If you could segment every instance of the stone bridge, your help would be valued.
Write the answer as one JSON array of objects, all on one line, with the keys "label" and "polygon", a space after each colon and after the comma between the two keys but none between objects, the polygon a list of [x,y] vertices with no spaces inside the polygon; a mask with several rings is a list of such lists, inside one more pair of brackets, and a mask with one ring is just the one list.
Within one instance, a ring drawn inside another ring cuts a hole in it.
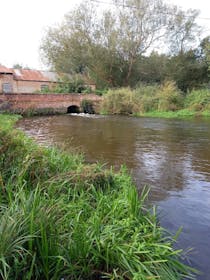
[{"label": "stone bridge", "polygon": [[0,94],[0,112],[3,111],[23,114],[26,113],[38,114],[59,113],[76,113],[83,112],[82,102],[86,104],[91,107],[92,112],[99,113],[100,102],[102,101],[102,97],[92,94],[44,94],[26,93],[19,94]]}]

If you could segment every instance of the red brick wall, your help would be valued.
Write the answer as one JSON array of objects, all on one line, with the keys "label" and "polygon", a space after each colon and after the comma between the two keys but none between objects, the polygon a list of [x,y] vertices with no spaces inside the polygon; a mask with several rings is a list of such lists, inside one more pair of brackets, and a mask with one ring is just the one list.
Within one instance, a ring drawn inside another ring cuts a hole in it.
[{"label": "red brick wall", "polygon": [[18,93],[29,93],[40,92],[41,90],[41,85],[46,85],[50,88],[48,89],[52,89],[55,83],[49,82],[30,81],[23,81],[19,80],[21,81],[14,81],[16,84],[16,91],[13,92]]},{"label": "red brick wall", "polygon": [[[41,91],[41,86],[44,85],[48,86],[49,89],[54,89],[57,83],[55,82],[50,82],[30,81],[14,80],[14,78],[13,74],[8,74],[0,73],[0,94],[3,93],[2,86],[3,83],[10,83],[12,86],[12,93],[21,93],[19,94],[26,93],[37,93]],[[97,89],[93,83],[92,85],[85,85],[87,86],[91,86],[89,87],[93,90]]]},{"label": "red brick wall", "polygon": [[23,93],[21,94],[8,94],[0,95],[0,106],[2,102],[8,102],[10,105],[10,111],[18,111],[23,112],[28,110],[51,109],[62,112],[67,112],[67,108],[72,105],[76,105],[76,106],[80,107],[82,100],[92,100],[96,113],[99,109],[100,103],[102,101],[102,97],[92,94],[85,95],[81,94],[39,94]]}]

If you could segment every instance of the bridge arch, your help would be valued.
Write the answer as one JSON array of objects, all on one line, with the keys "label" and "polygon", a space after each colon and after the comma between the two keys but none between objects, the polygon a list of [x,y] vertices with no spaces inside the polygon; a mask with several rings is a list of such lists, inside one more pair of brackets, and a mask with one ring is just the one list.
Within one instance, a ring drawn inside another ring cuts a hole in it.
[{"label": "bridge arch", "polygon": [[80,113],[80,107],[76,105],[70,105],[67,109],[67,113]]}]

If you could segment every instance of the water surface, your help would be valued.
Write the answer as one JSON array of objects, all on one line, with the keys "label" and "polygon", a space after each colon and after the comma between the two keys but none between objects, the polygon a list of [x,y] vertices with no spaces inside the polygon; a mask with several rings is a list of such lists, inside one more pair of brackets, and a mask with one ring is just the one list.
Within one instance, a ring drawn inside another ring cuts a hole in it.
[{"label": "water surface", "polygon": [[210,120],[206,119],[180,120],[146,118],[116,117],[87,115],[83,116],[64,115],[62,116],[35,117],[21,120],[18,125],[41,143],[48,145],[56,145],[71,149],[76,147],[85,154],[85,159],[89,162],[99,161],[119,168],[123,163],[127,166],[139,189],[146,184],[151,186],[150,200],[157,206],[160,212],[161,224],[173,233],[180,227],[184,227],[177,247],[188,248],[195,248],[189,256],[189,262],[195,267],[202,271],[203,275],[196,277],[200,280],[210,280],[210,274]]}]

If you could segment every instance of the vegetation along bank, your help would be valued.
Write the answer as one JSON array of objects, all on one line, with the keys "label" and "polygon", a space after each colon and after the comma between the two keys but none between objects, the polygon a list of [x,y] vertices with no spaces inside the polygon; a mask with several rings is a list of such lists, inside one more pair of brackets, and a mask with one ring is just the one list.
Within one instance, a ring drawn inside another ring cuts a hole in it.
[{"label": "vegetation along bank", "polygon": [[105,114],[123,114],[139,116],[166,117],[180,117],[203,116],[210,116],[210,90],[206,88],[198,90],[193,90],[185,94],[180,90],[179,90],[174,82],[169,81],[159,85],[142,86],[135,89],[125,88],[118,89],[114,90],[110,90],[104,95],[104,99],[102,103],[101,112]]},{"label": "vegetation along bank", "polygon": [[14,123],[18,120],[18,116],[0,115],[0,241],[0,279],[108,279],[159,279],[166,280],[192,278],[193,270],[181,262],[182,250],[173,249],[175,238],[170,237],[159,224],[155,210],[150,211],[145,208],[145,200],[147,196],[147,191],[143,191],[139,198],[136,188],[125,170],[115,173],[111,170],[105,170],[98,164],[87,165],[80,154],[62,152],[52,148],[48,149],[37,145],[22,133],[13,128]]},{"label": "vegetation along bank", "polygon": [[[140,116],[176,117],[204,115],[210,116],[210,35],[204,32],[204,27],[198,25],[199,11],[193,9],[185,10],[167,1],[145,0],[123,0],[112,0],[109,5],[102,5],[101,1],[84,1],[68,13],[66,15],[61,25],[49,27],[41,43],[40,49],[43,61],[58,72],[68,73],[72,75],[72,81],[58,91],[89,91],[81,88],[73,76],[86,75],[97,88],[97,92],[103,94],[105,99],[102,109],[102,113],[115,114],[132,114]],[[108,93],[104,95],[106,89],[111,89]]]}]

